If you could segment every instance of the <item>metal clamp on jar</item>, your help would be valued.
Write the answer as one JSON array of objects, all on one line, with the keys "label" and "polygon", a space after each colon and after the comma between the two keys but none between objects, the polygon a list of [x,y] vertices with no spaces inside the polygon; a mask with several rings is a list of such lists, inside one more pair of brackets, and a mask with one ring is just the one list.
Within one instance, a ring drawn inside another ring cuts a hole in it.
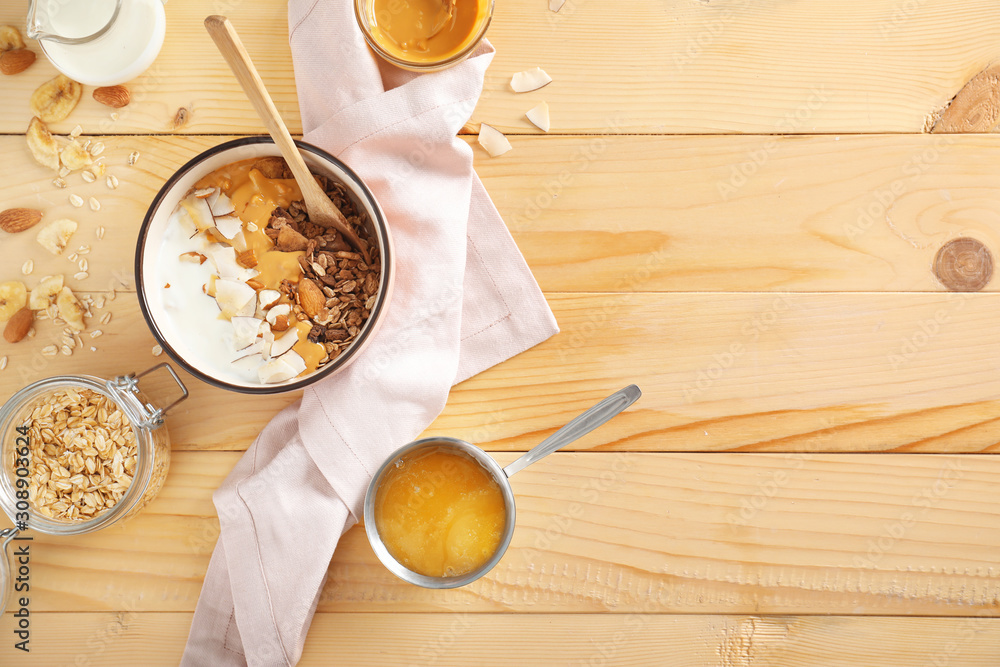
[{"label": "metal clamp on jar", "polygon": [[[15,394],[0,409],[0,470],[0,508],[16,527],[0,531],[0,547],[5,552],[0,567],[0,614],[5,608],[10,588],[6,548],[19,532],[31,529],[45,534],[67,536],[92,532],[123,520],[137,512],[158,493],[166,477],[170,459],[170,444],[166,428],[162,428],[164,415],[188,396],[188,391],[170,364],[162,363],[137,375],[130,374],[106,380],[90,376],[57,376],[31,384]],[[181,395],[163,408],[157,408],[139,388],[139,379],[163,368],[180,388]]]}]

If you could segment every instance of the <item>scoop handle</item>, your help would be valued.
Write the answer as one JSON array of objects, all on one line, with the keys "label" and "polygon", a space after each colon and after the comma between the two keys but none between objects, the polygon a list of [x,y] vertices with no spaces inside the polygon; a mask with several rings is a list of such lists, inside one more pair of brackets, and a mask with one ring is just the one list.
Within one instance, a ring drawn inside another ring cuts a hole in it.
[{"label": "scoop handle", "polygon": [[503,469],[508,478],[524,468],[538,461],[557,450],[585,435],[604,424],[634,403],[641,395],[640,389],[634,384],[615,392],[572,420],[542,442]]}]

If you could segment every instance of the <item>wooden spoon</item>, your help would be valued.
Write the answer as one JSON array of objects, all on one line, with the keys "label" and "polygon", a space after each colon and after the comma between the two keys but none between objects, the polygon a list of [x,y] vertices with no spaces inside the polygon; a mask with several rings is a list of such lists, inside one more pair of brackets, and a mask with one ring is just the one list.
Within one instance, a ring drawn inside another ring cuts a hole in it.
[{"label": "wooden spoon", "polygon": [[332,202],[314,178],[291,137],[237,33],[226,17],[214,15],[206,18],[204,22],[207,30],[240,84],[291,170],[302,193],[310,221],[337,230],[363,255],[366,264],[371,264],[370,257],[364,245],[349,225],[343,214]]}]

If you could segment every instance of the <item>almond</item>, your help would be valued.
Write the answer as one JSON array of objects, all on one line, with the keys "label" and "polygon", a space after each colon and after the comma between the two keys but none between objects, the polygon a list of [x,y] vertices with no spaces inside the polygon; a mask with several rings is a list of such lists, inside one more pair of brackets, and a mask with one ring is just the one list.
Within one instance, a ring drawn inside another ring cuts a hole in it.
[{"label": "almond", "polygon": [[26,49],[16,49],[3,52],[0,56],[0,71],[5,75],[13,75],[21,73],[34,63],[36,55],[33,51]]},{"label": "almond", "polygon": [[27,334],[33,322],[33,312],[26,307],[21,309],[8,320],[3,333],[5,340],[10,343],[16,343],[22,340]]},{"label": "almond", "polygon": [[0,229],[9,233],[16,233],[24,231],[34,226],[42,219],[42,212],[33,209],[23,208],[15,208],[0,212]]},{"label": "almond", "polygon": [[303,251],[307,249],[308,245],[308,240],[300,233],[286,225],[280,229],[275,247],[280,251],[284,252]]},{"label": "almond", "polygon": [[321,309],[325,307],[326,297],[320,288],[311,280],[304,277],[299,281],[297,290],[299,305],[306,314],[311,318],[315,318]]},{"label": "almond", "polygon": [[104,105],[114,108],[121,108],[127,106],[130,102],[130,92],[125,86],[121,85],[97,87],[93,92],[93,98],[98,102]]},{"label": "almond", "polygon": [[238,255],[236,259],[237,263],[246,268],[251,269],[257,266],[258,262],[256,252],[252,249],[248,249]]}]

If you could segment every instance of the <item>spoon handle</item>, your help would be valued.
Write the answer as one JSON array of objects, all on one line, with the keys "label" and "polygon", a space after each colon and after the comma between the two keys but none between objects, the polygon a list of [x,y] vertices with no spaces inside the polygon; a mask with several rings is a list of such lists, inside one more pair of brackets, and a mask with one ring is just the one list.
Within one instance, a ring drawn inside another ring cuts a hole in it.
[{"label": "spoon handle", "polygon": [[530,465],[601,426],[633,404],[641,395],[640,389],[634,384],[615,392],[572,420],[546,439],[509,465],[505,467],[504,471],[508,478]]},{"label": "spoon handle", "polygon": [[297,182],[303,185],[314,181],[291,136],[281,118],[242,42],[229,20],[223,16],[214,15],[205,18],[205,26],[267,130],[274,140],[296,178]]}]

